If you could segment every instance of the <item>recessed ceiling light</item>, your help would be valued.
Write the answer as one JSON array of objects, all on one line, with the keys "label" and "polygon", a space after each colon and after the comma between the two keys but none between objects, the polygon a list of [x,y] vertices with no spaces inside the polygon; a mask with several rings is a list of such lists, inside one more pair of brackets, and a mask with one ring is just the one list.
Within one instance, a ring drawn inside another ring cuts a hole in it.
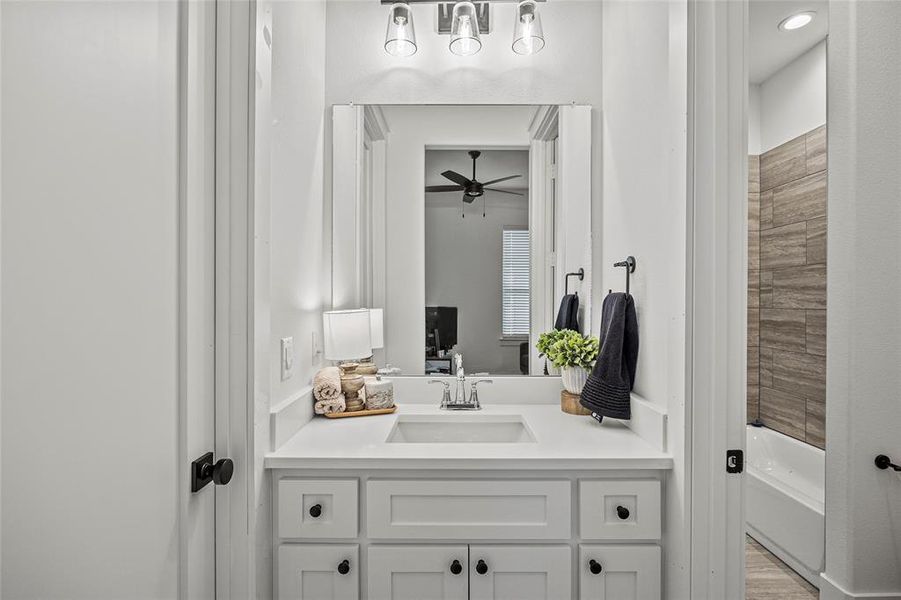
[{"label": "recessed ceiling light", "polygon": [[804,11],[792,15],[784,19],[778,26],[780,30],[789,31],[799,29],[809,24],[813,19],[816,13],[813,11]]}]

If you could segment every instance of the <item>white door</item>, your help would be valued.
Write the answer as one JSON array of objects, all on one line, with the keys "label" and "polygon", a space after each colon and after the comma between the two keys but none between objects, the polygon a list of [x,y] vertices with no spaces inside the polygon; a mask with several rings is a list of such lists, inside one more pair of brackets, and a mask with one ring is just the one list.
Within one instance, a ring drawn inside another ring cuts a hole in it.
[{"label": "white door", "polygon": [[278,578],[277,599],[282,600],[357,600],[359,596],[359,576],[358,545],[280,545],[278,552]]},{"label": "white door", "polygon": [[373,600],[468,600],[468,547],[464,544],[443,546],[373,546],[369,547],[367,571],[368,599]]},{"label": "white door", "polygon": [[579,551],[579,564],[580,600],[661,600],[661,555],[659,546],[625,546],[583,545]]},{"label": "white door", "polygon": [[204,2],[0,2],[2,68],[2,342],[2,598],[58,599],[215,598],[214,486],[191,494],[190,460],[213,448],[213,134],[215,6]]},{"label": "white door", "polygon": [[571,569],[572,552],[569,546],[493,546],[471,545],[470,550],[470,600],[558,600],[571,597],[572,578]]}]

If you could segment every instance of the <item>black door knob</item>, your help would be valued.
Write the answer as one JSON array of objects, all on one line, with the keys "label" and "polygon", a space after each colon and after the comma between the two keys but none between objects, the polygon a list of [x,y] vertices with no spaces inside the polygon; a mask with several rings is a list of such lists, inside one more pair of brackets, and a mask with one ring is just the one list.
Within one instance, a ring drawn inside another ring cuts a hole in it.
[{"label": "black door knob", "polygon": [[322,513],[322,508],[320,504],[315,504],[309,508],[309,513],[311,517],[316,518],[320,517]]},{"label": "black door knob", "polygon": [[454,560],[451,565],[450,568],[450,572],[455,575],[459,575],[462,571],[462,566],[459,560]]},{"label": "black door knob", "polygon": [[624,520],[628,519],[630,515],[630,511],[625,507],[621,506],[617,506],[616,511],[619,519]]},{"label": "black door knob", "polygon": [[476,568],[476,572],[481,575],[487,574],[488,570],[488,566],[484,560],[480,559],[477,563]]},{"label": "black door knob", "polygon": [[595,560],[590,558],[589,563],[589,569],[592,574],[596,575],[602,573],[602,565]]},{"label": "black door knob", "polygon": [[228,458],[222,458],[214,464],[208,463],[203,466],[201,473],[201,477],[205,479],[211,477],[215,485],[225,485],[229,483],[234,473],[234,464],[232,460]]},{"label": "black door knob", "polygon": [[349,573],[350,569],[349,560],[345,559],[338,565],[337,569],[339,574],[345,575]]}]

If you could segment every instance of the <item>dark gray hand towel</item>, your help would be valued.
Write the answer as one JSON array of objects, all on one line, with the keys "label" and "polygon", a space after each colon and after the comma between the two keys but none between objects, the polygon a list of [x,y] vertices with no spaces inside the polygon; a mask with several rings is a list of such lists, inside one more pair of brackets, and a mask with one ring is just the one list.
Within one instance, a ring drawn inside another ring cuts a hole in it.
[{"label": "dark gray hand towel", "polygon": [[567,294],[562,298],[554,328],[558,330],[568,329],[580,332],[578,321],[579,297],[575,294]]},{"label": "dark gray hand towel", "polygon": [[620,292],[608,294],[603,303],[600,337],[600,350],[598,358],[581,394],[580,404],[593,412],[593,416],[600,421],[604,417],[623,419],[631,419],[630,393],[634,384],[637,363],[639,340],[637,318],[633,299],[630,295]]}]

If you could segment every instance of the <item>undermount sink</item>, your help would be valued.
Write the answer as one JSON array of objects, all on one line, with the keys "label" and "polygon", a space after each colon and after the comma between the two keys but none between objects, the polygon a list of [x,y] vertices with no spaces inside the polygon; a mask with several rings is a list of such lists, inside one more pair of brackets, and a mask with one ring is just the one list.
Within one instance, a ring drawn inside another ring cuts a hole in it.
[{"label": "undermount sink", "polygon": [[537,441],[522,417],[518,415],[464,415],[442,416],[418,415],[400,415],[385,442],[392,443],[533,443]]}]

